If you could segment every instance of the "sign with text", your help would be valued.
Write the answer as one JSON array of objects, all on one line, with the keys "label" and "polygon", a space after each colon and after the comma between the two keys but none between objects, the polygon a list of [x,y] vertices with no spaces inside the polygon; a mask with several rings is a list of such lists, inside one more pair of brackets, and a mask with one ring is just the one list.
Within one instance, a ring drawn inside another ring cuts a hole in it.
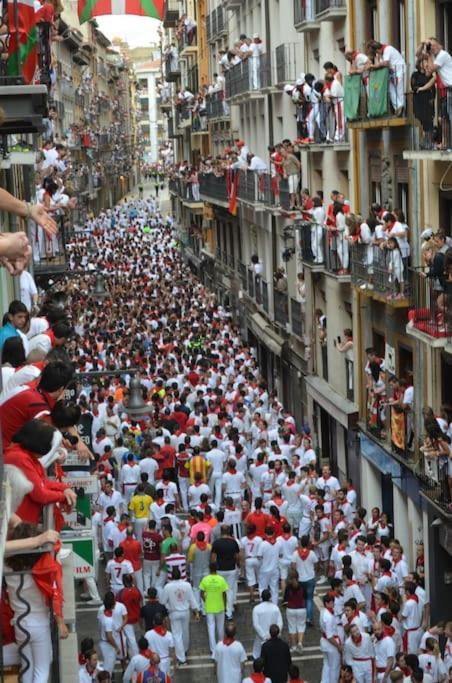
[{"label": "sign with text", "polygon": [[81,536],[77,536],[65,538],[63,533],[62,544],[72,548],[74,559],[74,578],[79,579],[95,577],[95,554],[94,539],[90,536],[85,537]]}]

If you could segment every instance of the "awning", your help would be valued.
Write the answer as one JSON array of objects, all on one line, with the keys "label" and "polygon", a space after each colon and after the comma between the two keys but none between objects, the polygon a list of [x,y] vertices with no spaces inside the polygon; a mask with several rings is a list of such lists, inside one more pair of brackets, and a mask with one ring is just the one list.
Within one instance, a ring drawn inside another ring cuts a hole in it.
[{"label": "awning", "polygon": [[281,356],[283,346],[285,342],[284,338],[277,334],[269,324],[265,317],[258,313],[253,313],[248,320],[248,324],[252,331],[259,341],[261,343],[267,347],[271,352],[278,356]]},{"label": "awning", "polygon": [[358,419],[358,409],[356,405],[333,390],[330,385],[323,379],[317,376],[307,375],[305,379],[308,394],[330,415],[346,429],[354,427]]}]

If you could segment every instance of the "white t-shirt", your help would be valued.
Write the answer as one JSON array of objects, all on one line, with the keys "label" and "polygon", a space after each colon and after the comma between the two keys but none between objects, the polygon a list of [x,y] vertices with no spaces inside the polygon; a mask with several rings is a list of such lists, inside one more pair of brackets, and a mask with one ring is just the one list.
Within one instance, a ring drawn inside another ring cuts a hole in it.
[{"label": "white t-shirt", "polygon": [[389,62],[390,69],[394,70],[399,73],[396,75],[401,75],[401,71],[405,68],[405,62],[402,55],[397,49],[390,45],[387,45],[383,51],[382,57],[383,61]]},{"label": "white t-shirt", "polygon": [[239,681],[241,677],[241,665],[247,660],[247,656],[243,646],[238,640],[229,645],[225,645],[223,641],[219,641],[216,646],[214,652],[213,657],[217,664],[217,677],[218,683],[222,683]]},{"label": "white t-shirt", "polygon": [[315,578],[315,567],[319,560],[315,552],[310,550],[305,560],[301,558],[298,549],[292,554],[292,562],[295,563],[298,576],[300,582],[305,582],[311,580]]},{"label": "white t-shirt", "polygon": [[448,87],[452,86],[452,57],[446,50],[441,50],[436,56],[434,60],[434,65],[438,66],[438,72],[442,81],[444,86]]},{"label": "white t-shirt", "polygon": [[123,587],[123,576],[129,574],[133,574],[133,567],[130,561],[125,559],[120,562],[112,558],[107,564],[106,569],[106,573],[110,575],[111,587],[115,593],[120,591]]},{"label": "white t-shirt", "polygon": [[33,296],[37,296],[38,292],[35,282],[31,274],[27,271],[23,271],[20,276],[20,299],[25,306],[27,307],[28,311],[31,311],[33,306]]}]

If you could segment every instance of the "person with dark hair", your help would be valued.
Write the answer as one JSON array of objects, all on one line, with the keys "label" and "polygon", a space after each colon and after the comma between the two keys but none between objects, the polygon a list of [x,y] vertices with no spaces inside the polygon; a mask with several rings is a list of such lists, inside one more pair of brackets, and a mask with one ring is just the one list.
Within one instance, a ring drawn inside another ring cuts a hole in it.
[{"label": "person with dark hair", "polygon": [[289,646],[280,636],[280,628],[274,623],[270,628],[270,637],[262,646],[261,656],[264,661],[264,674],[270,678],[272,683],[287,683],[289,668],[292,663],[291,655]]},{"label": "person with dark hair", "polygon": [[126,622],[127,618],[127,613],[125,607],[120,603],[116,602],[113,592],[109,591],[104,595],[103,605],[99,609],[97,617],[99,624],[99,647],[102,654],[104,669],[112,674],[114,670],[117,657],[122,661],[126,658],[126,653],[124,640],[122,637],[122,629]]},{"label": "person with dark hair", "polygon": [[81,664],[79,671],[79,683],[90,683],[97,678],[97,674],[101,671],[98,667],[98,655],[95,649],[94,650],[94,643],[92,648],[84,651],[84,655],[83,656],[84,660]]},{"label": "person with dark hair", "polygon": [[4,343],[1,353],[1,363],[2,367],[1,372],[2,390],[6,387],[7,382],[15,373],[15,369],[24,364],[26,360],[25,352],[22,338],[18,336],[9,337]]},{"label": "person with dark hair", "polygon": [[257,681],[260,683],[271,683],[271,680],[265,676],[264,671],[264,660],[260,657],[254,659],[253,664],[253,673],[249,676],[243,679],[242,683],[256,683]]},{"label": "person with dark hair", "polygon": [[132,680],[136,680],[138,674],[147,670],[151,663],[152,652],[149,648],[148,640],[143,636],[138,639],[138,654],[131,657],[123,676],[122,683],[132,683]]},{"label": "person with dark hair", "polygon": [[8,467],[8,477],[13,483],[20,474],[28,481],[29,490],[22,500],[15,500],[16,508],[16,513],[22,521],[34,524],[39,523],[43,509],[47,505],[54,503],[66,504],[70,506],[75,505],[77,498],[76,494],[67,484],[47,479],[44,469],[58,458],[58,451],[62,443],[62,435],[54,427],[43,421],[34,419],[27,422],[12,436],[12,442],[5,452],[4,457],[4,462]]},{"label": "person with dark hair", "polygon": [[46,331],[31,338],[29,342],[29,353],[40,354],[43,358],[53,349],[61,347],[65,344],[72,333],[72,329],[68,323],[64,321],[59,321],[47,330]]},{"label": "person with dark hair", "polygon": [[176,660],[173,634],[163,625],[164,617],[160,614],[156,614],[154,618],[154,627],[145,633],[145,637],[149,644],[151,651],[159,655],[160,659],[160,668],[164,673],[168,673],[172,662],[174,669],[176,665]]},{"label": "person with dark hair", "polygon": [[25,327],[29,316],[26,306],[19,300],[13,300],[10,304],[8,310],[3,319],[3,326],[0,330],[0,352],[2,351],[5,341],[12,337],[20,337],[24,344],[25,352],[28,353],[28,342],[26,337],[22,331]]},{"label": "person with dark hair", "polygon": [[225,637],[217,643],[214,649],[213,658],[216,664],[216,673],[218,683],[241,683],[243,675],[244,664],[247,659],[246,653],[242,644],[236,640],[236,628],[234,623],[228,622],[225,628]]},{"label": "person with dark hair", "polygon": [[190,609],[193,611],[196,621],[199,621],[199,616],[198,605],[191,584],[186,580],[182,578],[179,570],[176,566],[172,572],[171,580],[165,585],[161,593],[161,598],[162,602],[168,609],[174,643],[176,657],[180,665],[186,664],[186,653],[189,648],[189,637]]},{"label": "person with dark hair", "polygon": [[13,436],[25,423],[41,413],[50,413],[63,393],[65,388],[72,378],[73,374],[72,365],[59,361],[54,361],[46,365],[43,370],[37,387],[25,384],[3,392],[0,398],[0,421],[4,448],[9,445]]},{"label": "person with dark hair", "polygon": [[141,626],[144,631],[148,631],[155,627],[155,616],[159,613],[162,617],[162,623],[169,624],[168,613],[166,607],[159,602],[157,589],[154,587],[149,587],[147,594],[147,601],[141,608],[140,614],[141,620]]},{"label": "person with dark hair", "polygon": [[224,578],[217,574],[217,563],[211,562],[209,568],[209,574],[203,578],[199,585],[201,598],[204,604],[204,609],[206,616],[208,633],[209,645],[212,655],[214,654],[216,642],[217,642],[216,633],[220,641],[224,637],[224,632],[225,610],[226,610],[228,585]]}]

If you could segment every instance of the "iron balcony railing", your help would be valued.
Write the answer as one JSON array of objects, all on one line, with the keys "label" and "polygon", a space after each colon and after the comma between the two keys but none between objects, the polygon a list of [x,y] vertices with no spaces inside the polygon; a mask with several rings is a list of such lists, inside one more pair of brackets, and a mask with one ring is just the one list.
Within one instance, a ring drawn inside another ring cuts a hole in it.
[{"label": "iron balcony railing", "polygon": [[262,306],[264,311],[268,314],[269,312],[269,302],[268,283],[264,280],[261,281],[262,293]]},{"label": "iron balcony railing", "polygon": [[200,187],[200,194],[208,198],[215,199],[225,202],[229,201],[226,182],[225,175],[218,176],[213,173],[199,175]]},{"label": "iron balcony railing", "polygon": [[295,27],[296,27],[306,22],[315,21],[315,0],[294,0],[294,23]]},{"label": "iron balcony railing", "polygon": [[176,127],[180,127],[191,120],[191,110],[185,107],[176,107],[175,113]]},{"label": "iron balcony railing", "polygon": [[452,87],[437,89],[433,85],[431,89],[423,92],[418,92],[414,74],[411,79],[411,88],[413,92],[408,95],[412,104],[413,118],[417,126],[412,131],[412,147],[417,150],[448,151],[452,148],[452,132],[450,111],[452,111]]},{"label": "iron balcony railing", "polygon": [[353,360],[345,358],[345,363],[346,387],[346,395],[347,399],[353,402],[354,400],[354,364]]},{"label": "iron balcony railing", "polygon": [[239,262],[237,267],[241,284],[241,288],[245,291],[247,291],[248,285],[247,267],[241,262]]},{"label": "iron balcony railing", "polygon": [[256,274],[254,277],[254,284],[255,300],[257,305],[262,306],[262,280],[260,276],[261,275]]},{"label": "iron balcony railing", "polygon": [[75,97],[75,88],[72,82],[63,78],[57,82],[60,89],[61,96],[67,99],[74,101]]},{"label": "iron balcony railing", "polygon": [[301,256],[303,261],[312,265],[322,265],[325,261],[325,231],[322,225],[312,222],[302,222],[298,224],[299,226],[300,234]]},{"label": "iron balcony railing", "polygon": [[321,14],[329,10],[346,9],[346,0],[316,0],[315,3],[316,14]]},{"label": "iron balcony railing", "polygon": [[196,28],[189,32],[184,30],[181,35],[179,39],[179,46],[180,52],[188,48],[197,47],[197,33]]},{"label": "iron balcony railing", "polygon": [[408,266],[407,259],[402,258],[399,250],[391,250],[384,246],[359,244],[351,242],[349,246],[349,259],[352,283],[364,289],[373,290],[376,294],[385,296],[388,301],[393,300],[408,303],[412,293],[412,280]]},{"label": "iron balcony railing", "polygon": [[293,334],[300,338],[304,338],[305,332],[305,316],[304,305],[299,301],[291,296],[290,301],[290,309],[291,325]]},{"label": "iron balcony railing", "polygon": [[443,456],[437,456],[433,455],[432,450],[423,446],[419,450],[419,459],[417,463],[417,476],[420,482],[420,487],[424,495],[445,511],[450,514],[452,513],[452,497],[450,487],[450,477],[448,471],[448,458]]},{"label": "iron balcony railing", "polygon": [[403,117],[407,115],[406,82],[406,72],[405,67],[398,67],[391,69],[385,67],[370,71],[363,77],[360,73],[346,76],[344,84],[344,98],[347,102],[346,117],[349,122]]},{"label": "iron balcony railing", "polygon": [[179,78],[181,71],[179,58],[173,55],[165,55],[165,77],[167,81],[171,82]]},{"label": "iron balcony railing", "polygon": [[226,89],[226,98],[230,98],[252,92],[258,92],[272,85],[271,61],[269,53],[265,53],[259,56],[251,57],[237,64],[227,71],[225,75]]},{"label": "iron balcony railing", "polygon": [[247,290],[250,298],[254,298],[255,296],[255,289],[254,272],[252,268],[248,268],[247,274],[248,284]]},{"label": "iron balcony railing", "polygon": [[193,133],[204,132],[208,130],[208,121],[206,113],[201,114],[201,113],[197,111],[192,111],[192,118],[191,129]]},{"label": "iron balcony railing", "polygon": [[297,66],[297,61],[298,45],[293,43],[288,43],[286,44],[282,44],[276,47],[275,52],[276,78],[276,84],[281,85],[287,83],[292,83],[297,80],[299,70]]},{"label": "iron balcony railing", "polygon": [[413,307],[408,313],[409,321],[408,327],[423,333],[434,339],[447,338],[452,336],[452,282],[446,279],[445,275],[438,277],[431,277],[421,269],[411,269]]},{"label": "iron balcony railing", "polygon": [[225,95],[223,89],[222,91],[218,91],[206,96],[206,103],[207,119],[214,119],[221,118],[229,116],[230,112],[229,107],[225,99]]},{"label": "iron balcony railing", "polygon": [[279,291],[274,288],[273,296],[274,304],[274,318],[276,322],[285,327],[289,321],[289,299],[287,293]]}]

